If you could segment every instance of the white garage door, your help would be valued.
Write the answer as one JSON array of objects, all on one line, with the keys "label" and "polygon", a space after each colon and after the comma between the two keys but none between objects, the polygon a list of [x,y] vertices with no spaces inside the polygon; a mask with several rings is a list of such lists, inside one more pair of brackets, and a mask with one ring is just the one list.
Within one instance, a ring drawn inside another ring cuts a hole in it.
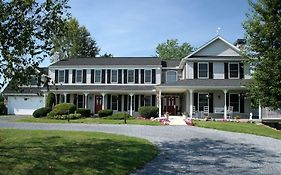
[{"label": "white garage door", "polygon": [[8,114],[25,115],[31,115],[34,111],[35,110],[39,108],[44,107],[44,97],[38,96],[9,96],[8,99]]}]

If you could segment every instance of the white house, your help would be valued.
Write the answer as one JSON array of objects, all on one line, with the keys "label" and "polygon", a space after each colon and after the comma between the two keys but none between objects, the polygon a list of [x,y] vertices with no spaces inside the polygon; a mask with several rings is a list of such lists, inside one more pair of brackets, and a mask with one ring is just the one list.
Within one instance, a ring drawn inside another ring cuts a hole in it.
[{"label": "white house", "polygon": [[[245,97],[246,88],[245,86],[251,79],[249,67],[243,63],[244,59],[239,49],[221,37],[217,36],[189,55],[181,60],[177,61],[164,61],[158,58],[150,57],[134,57],[130,58],[126,57],[104,58],[81,58],[62,60],[50,65],[48,69],[48,75],[51,79],[50,91],[56,94],[56,99],[57,103],[66,102],[74,103],[80,108],[89,108],[94,114],[103,109],[111,109],[114,111],[122,111],[127,112],[132,115],[138,115],[138,108],[142,106],[158,106],[160,115],[167,112],[173,115],[179,115],[184,112],[187,112],[193,116],[200,114],[202,110],[209,115],[215,117],[226,117],[228,109],[232,109],[233,113],[242,117],[249,115],[251,106],[250,99]],[[31,114],[36,108],[44,106],[44,97],[48,92],[46,88],[33,86],[29,87],[21,87],[22,92],[18,93],[8,87],[3,92],[8,100],[8,112],[11,114]]]}]

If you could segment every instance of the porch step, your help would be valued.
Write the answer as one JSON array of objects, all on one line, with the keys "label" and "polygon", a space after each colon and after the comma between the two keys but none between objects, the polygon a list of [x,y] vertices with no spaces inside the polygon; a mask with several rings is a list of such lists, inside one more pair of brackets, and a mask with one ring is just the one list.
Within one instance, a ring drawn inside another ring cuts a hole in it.
[{"label": "porch step", "polygon": [[184,118],[181,116],[171,116],[169,117],[170,125],[187,125],[185,121],[184,122]]}]

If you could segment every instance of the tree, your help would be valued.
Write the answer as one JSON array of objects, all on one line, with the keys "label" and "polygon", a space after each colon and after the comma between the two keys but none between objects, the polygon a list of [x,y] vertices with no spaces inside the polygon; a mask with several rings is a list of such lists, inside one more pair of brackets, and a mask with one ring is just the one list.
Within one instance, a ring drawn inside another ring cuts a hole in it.
[{"label": "tree", "polygon": [[190,44],[186,43],[186,42],[181,45],[180,46],[177,39],[170,39],[163,43],[158,44],[158,45],[156,48],[156,56],[162,58],[160,59],[169,60],[178,60],[183,58],[188,55],[193,51],[193,47]]},{"label": "tree", "polygon": [[1,10],[0,19],[0,78],[4,81],[0,83],[0,87],[4,87],[2,86],[13,78],[13,84],[18,85],[26,84],[32,75],[36,74],[35,68],[49,55],[53,45],[50,39],[56,36],[61,36],[65,29],[64,23],[68,17],[67,9],[69,8],[67,4],[68,0],[47,0],[43,1],[27,0],[2,0],[0,3],[0,12]]},{"label": "tree", "polygon": [[102,58],[113,58],[113,54],[109,53],[105,53],[105,54],[99,56]]},{"label": "tree", "polygon": [[63,36],[53,38],[53,41],[55,45],[52,51],[55,55],[55,59],[67,58],[96,57],[99,53],[100,49],[97,45],[96,41],[93,39],[88,31],[85,26],[80,26],[78,21],[74,18],[72,18],[66,22],[66,26],[67,30]]},{"label": "tree", "polygon": [[255,3],[249,1],[251,8],[251,14],[247,14],[248,19],[244,22],[243,26],[246,32],[246,54],[249,58],[249,62],[253,63],[257,63],[253,77],[253,82],[249,85],[250,93],[251,97],[255,99],[260,101],[261,105],[264,106],[271,107],[275,109],[281,107],[281,48],[281,0],[259,0]]}]

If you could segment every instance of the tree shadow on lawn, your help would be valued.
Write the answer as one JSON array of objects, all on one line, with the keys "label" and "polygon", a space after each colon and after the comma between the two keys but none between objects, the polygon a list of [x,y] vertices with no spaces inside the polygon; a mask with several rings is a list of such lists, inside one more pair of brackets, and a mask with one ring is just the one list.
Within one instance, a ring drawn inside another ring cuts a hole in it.
[{"label": "tree shadow on lawn", "polygon": [[222,140],[212,140],[207,138],[201,139],[195,138],[187,141],[159,143],[161,153],[151,162],[146,165],[145,169],[137,171],[136,174],[274,174],[281,171],[281,156],[273,152],[270,152],[260,149],[248,144],[234,144],[228,143]]},{"label": "tree shadow on lawn", "polygon": [[35,140],[25,140],[24,143],[17,144],[2,145],[0,148],[0,174],[46,174],[127,174],[137,168],[143,167],[147,161],[151,160],[157,153],[157,151],[154,146],[140,142],[126,141],[119,141],[108,139],[89,139],[84,142],[78,142],[66,140],[59,136],[53,136],[51,137],[42,138]]}]

